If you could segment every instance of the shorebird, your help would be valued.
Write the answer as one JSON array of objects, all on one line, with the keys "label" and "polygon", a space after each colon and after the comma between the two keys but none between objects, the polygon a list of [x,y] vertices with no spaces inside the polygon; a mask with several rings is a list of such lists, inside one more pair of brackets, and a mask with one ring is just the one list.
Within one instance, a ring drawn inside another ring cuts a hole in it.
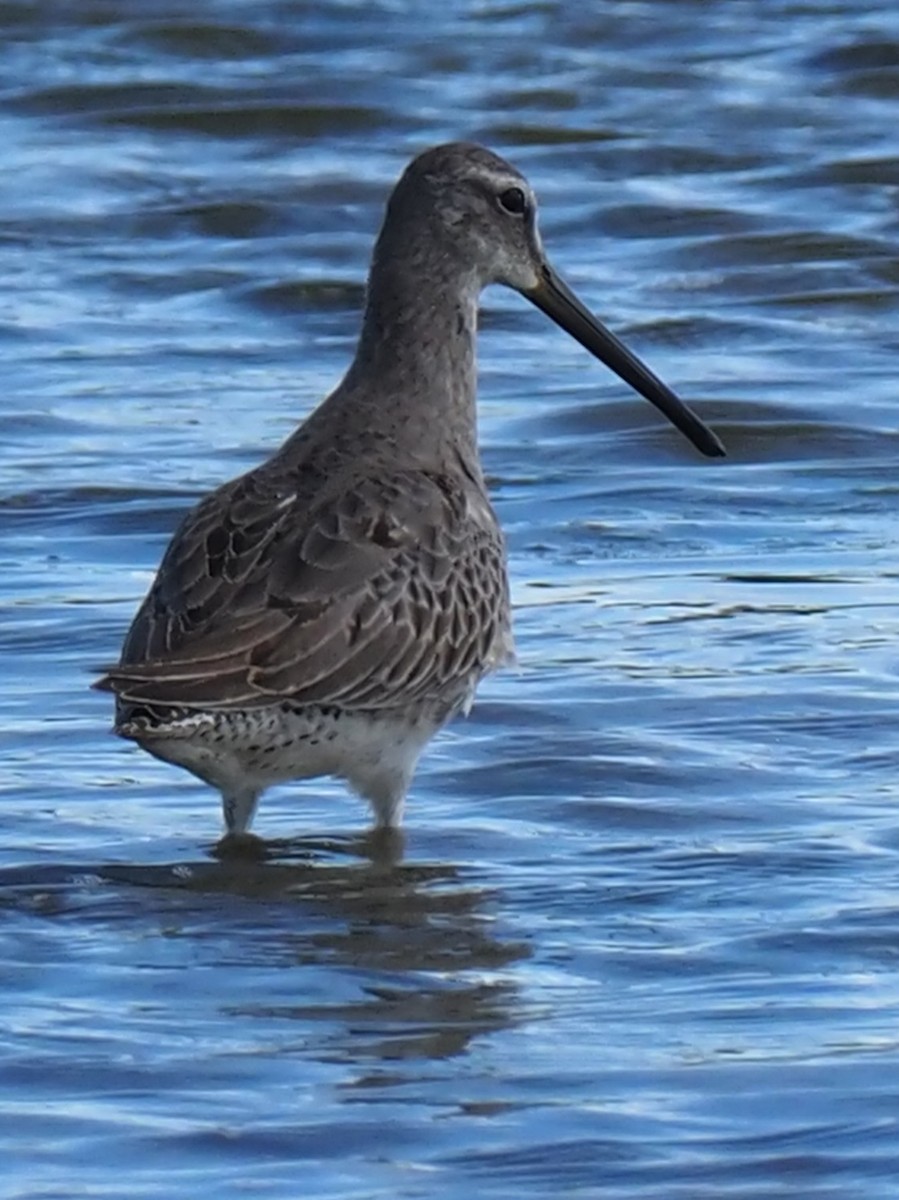
[{"label": "shorebird", "polygon": [[161,759],[185,768],[221,792],[227,837],[248,831],[261,792],[278,781],[338,776],[371,804],[376,828],[399,827],[409,783],[425,745],[456,713],[468,711],[480,679],[513,657],[513,644],[504,540],[487,491],[477,443],[475,342],[480,293],[490,283],[506,284],[526,297],[655,406],[706,456],[725,454],[719,438],[585,307],[548,263],[538,231],[536,198],[527,180],[504,159],[477,144],[451,143],[424,151],[409,164],[389,198],[370,270],[362,329],[353,361],[341,383],[266,462],[206,496],[181,522],[126,637],[119,662],[94,686],[116,693],[116,731]]}]

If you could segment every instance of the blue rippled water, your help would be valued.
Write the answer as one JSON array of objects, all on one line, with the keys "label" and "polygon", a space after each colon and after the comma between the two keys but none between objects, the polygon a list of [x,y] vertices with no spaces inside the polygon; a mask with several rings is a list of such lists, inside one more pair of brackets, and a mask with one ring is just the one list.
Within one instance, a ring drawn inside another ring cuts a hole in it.
[{"label": "blue rippled water", "polygon": [[[0,714],[4,831],[0,864],[0,1198],[189,1197],[601,1197],[605,1200],[894,1200],[899,1186],[899,738],[896,733],[899,288],[899,36],[894,3],[809,0],[608,2],[456,0],[441,4],[211,0],[203,5],[11,1],[0,6],[4,55],[0,189]],[[539,190],[546,248],[577,291],[725,437],[729,459],[704,462],[657,415],[512,293],[485,295],[481,344],[481,436],[493,493],[509,538],[520,668],[488,680],[470,719],[452,726],[425,759],[410,800],[405,858],[395,865],[365,856],[363,807],[330,782],[281,789],[264,800],[256,829],[273,843],[270,862],[219,862],[208,852],[219,833],[218,799],[194,780],[109,737],[109,699],[88,690],[95,668],[112,659],[179,516],[206,490],[264,458],[339,378],[353,348],[371,243],[390,184],[417,149],[456,136],[481,140],[513,159]]]}]

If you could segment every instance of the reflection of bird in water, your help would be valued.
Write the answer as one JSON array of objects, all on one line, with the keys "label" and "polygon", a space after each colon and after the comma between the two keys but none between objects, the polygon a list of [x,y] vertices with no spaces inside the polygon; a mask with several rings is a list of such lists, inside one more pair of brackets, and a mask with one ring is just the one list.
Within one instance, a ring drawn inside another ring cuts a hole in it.
[{"label": "reflection of bird in water", "polygon": [[99,878],[107,898],[120,889],[122,905],[135,905],[144,921],[153,916],[156,897],[162,923],[202,947],[207,965],[221,951],[230,971],[239,962],[226,1008],[227,1014],[262,1019],[270,1032],[272,1019],[292,1021],[308,1032],[317,1054],[370,1062],[443,1058],[466,1051],[472,1040],[522,1019],[523,1011],[516,965],[531,955],[529,944],[499,934],[496,921],[487,918],[497,904],[492,891],[465,878],[454,865],[445,861],[409,864],[369,859],[369,839],[352,838],[300,839],[278,844],[276,859],[231,858],[164,865],[103,864],[78,867],[76,884],[81,905],[85,878]]},{"label": "reflection of bird in water", "polygon": [[454,715],[469,708],[480,678],[509,659],[513,651],[503,538],[487,494],[477,446],[475,344],[479,295],[486,284],[499,281],[521,292],[661,410],[705,455],[724,453],[717,436],[590,314],[548,264],[537,231],[535,198],[526,180],[504,160],[477,145],[450,144],[427,151],[409,165],[390,198],[372,262],[364,320],[356,355],[342,383],[267,462],[209,495],[187,517],[169,545],[155,581],[126,638],[120,662],[98,683],[117,697],[116,731],[167,761],[183,766],[221,791],[228,833],[247,831],[261,791],[279,781],[325,775],[341,777],[370,802],[378,827],[397,827],[414,768],[427,741]]}]

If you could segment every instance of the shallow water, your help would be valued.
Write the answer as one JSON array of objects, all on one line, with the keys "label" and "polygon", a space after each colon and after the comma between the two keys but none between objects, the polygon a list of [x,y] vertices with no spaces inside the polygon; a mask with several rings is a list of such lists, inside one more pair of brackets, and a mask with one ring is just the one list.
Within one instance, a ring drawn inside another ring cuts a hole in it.
[{"label": "shallow water", "polygon": [[[899,41],[893,2],[655,3],[450,3],[433,10],[388,3],[61,4],[21,1],[0,6],[5,65],[1,116],[0,525],[4,842],[0,860],[0,1198],[329,1196],[337,1198],[602,1196],[606,1200],[894,1199],[899,1178],[899,947],[896,689],[899,256],[897,252]],[[484,297],[480,398],[484,457],[510,546],[521,667],[486,682],[471,718],[447,731],[424,761],[412,793],[403,861],[370,855],[363,808],[333,783],[280,789],[263,800],[256,830],[274,843],[268,862],[217,862],[218,800],[198,783],[108,736],[109,698],[88,691],[94,668],[111,660],[179,515],[205,490],[262,459],[342,374],[353,345],[371,241],[389,185],[415,150],[460,135],[485,141],[521,165],[540,192],[546,245],[568,280],[727,440],[729,459],[710,463],[517,296],[495,289]]]}]

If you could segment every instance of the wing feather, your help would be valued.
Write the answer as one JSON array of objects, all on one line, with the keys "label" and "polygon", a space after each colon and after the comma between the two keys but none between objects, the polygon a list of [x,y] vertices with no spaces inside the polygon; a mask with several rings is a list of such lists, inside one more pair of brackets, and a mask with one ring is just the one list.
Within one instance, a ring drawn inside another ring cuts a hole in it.
[{"label": "wing feather", "polygon": [[157,703],[196,708],[228,708],[270,704],[274,699],[366,709],[399,707],[414,701],[456,702],[509,651],[508,604],[502,537],[486,497],[470,480],[420,471],[392,472],[345,481],[341,489],[299,487],[260,469],[215,492],[188,515],[166,552],[158,575],[128,634],[120,663],[97,683],[128,703]]}]

